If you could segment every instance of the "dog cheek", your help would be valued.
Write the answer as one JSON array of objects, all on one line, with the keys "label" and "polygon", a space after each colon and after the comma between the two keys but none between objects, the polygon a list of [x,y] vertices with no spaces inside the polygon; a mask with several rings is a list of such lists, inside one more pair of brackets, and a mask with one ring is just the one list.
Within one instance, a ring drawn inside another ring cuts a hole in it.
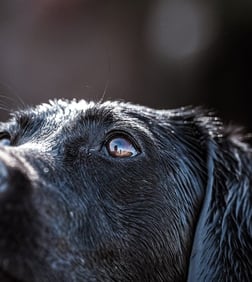
[{"label": "dog cheek", "polygon": [[[145,178],[139,176],[136,170],[132,170],[131,177],[118,177],[115,172],[113,179],[111,176],[110,181],[105,181],[102,188],[99,192],[104,215],[110,227],[117,236],[119,248],[123,249],[124,260],[137,266],[133,268],[138,273],[141,271],[146,273],[146,270],[142,269],[143,265],[147,265],[151,269],[153,265],[163,270],[170,267],[170,273],[174,278],[179,271],[175,266],[179,266],[183,263],[179,260],[184,248],[177,243],[177,236],[179,228],[177,222],[179,222],[177,210],[173,209],[164,195],[165,191],[161,187],[159,177],[153,173],[148,174]],[[174,264],[174,260],[179,262]]]}]

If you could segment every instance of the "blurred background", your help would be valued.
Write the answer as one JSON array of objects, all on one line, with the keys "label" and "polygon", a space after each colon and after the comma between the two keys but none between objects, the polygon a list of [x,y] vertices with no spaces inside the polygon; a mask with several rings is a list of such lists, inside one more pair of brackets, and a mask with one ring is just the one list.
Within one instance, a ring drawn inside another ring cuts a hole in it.
[{"label": "blurred background", "polygon": [[184,0],[36,0],[0,0],[0,102],[1,108],[0,119],[4,120],[7,116],[6,109],[20,107],[22,103],[33,105],[55,97],[76,98],[84,98],[88,100],[113,99],[125,100],[158,108],[172,108],[184,105],[201,105],[215,110],[225,120],[243,126],[252,131],[252,119],[250,99],[252,92],[252,0],[206,0],[202,1]]}]

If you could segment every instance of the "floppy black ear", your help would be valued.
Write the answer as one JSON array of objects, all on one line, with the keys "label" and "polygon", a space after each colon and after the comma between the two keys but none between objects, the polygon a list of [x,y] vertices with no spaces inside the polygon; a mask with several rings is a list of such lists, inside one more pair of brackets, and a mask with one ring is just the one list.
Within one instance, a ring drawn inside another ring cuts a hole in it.
[{"label": "floppy black ear", "polygon": [[251,281],[252,273],[252,226],[251,221],[252,213],[251,194],[252,172],[252,162],[251,153],[236,142],[227,138],[218,141],[208,140],[208,158],[207,162],[208,180],[203,205],[199,217],[196,228],[189,266],[188,279],[189,282],[202,281]]}]

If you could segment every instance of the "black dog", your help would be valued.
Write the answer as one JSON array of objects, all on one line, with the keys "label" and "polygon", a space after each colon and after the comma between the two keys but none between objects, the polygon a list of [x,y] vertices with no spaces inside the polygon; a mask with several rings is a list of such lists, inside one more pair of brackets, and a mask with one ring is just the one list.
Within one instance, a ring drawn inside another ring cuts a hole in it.
[{"label": "black dog", "polygon": [[251,195],[252,165],[251,150],[241,139],[240,135],[229,133],[218,119],[200,109],[188,108],[167,111],[157,110],[117,102],[93,103],[60,100],[15,113],[9,121],[0,125],[0,281],[45,282],[54,281],[187,281],[251,281],[252,273],[251,259],[252,255]]}]

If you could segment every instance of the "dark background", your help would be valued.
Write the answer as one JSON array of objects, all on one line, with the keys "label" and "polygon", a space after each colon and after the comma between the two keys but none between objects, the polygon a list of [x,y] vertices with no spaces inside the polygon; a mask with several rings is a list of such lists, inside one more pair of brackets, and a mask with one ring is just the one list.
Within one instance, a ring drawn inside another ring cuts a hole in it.
[{"label": "dark background", "polygon": [[0,91],[1,119],[6,119],[8,109],[21,107],[22,103],[33,105],[55,97],[80,98],[97,101],[102,98],[126,100],[158,108],[172,108],[184,105],[201,105],[215,110],[225,120],[243,126],[252,131],[252,119],[250,98],[252,91],[252,0],[207,0],[203,1],[177,0],[48,0],[0,0]]}]

